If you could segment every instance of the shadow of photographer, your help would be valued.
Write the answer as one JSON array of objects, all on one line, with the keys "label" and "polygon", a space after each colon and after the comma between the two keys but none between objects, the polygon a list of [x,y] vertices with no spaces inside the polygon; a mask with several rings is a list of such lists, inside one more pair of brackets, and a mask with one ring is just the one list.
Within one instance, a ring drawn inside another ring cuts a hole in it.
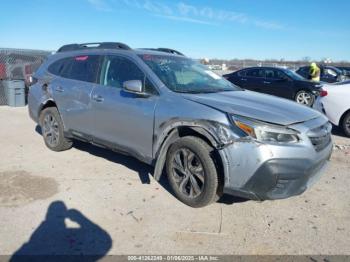
[{"label": "shadow of photographer", "polygon": [[[31,236],[28,242],[23,244],[13,255],[10,260],[11,262],[24,261],[75,261],[79,257],[86,261],[96,261],[105,256],[112,246],[112,240],[110,236],[107,232],[84,216],[82,213],[74,209],[67,209],[65,205],[62,201],[55,201],[49,207],[45,219]],[[67,218],[77,225],[77,227],[67,227],[66,222]]]}]

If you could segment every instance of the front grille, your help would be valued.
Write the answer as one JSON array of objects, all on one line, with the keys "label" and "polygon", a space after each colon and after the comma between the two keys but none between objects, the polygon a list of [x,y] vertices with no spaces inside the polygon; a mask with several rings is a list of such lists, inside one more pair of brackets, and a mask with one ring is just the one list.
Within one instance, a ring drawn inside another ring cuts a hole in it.
[{"label": "front grille", "polygon": [[328,146],[331,142],[331,128],[332,128],[330,123],[327,123],[317,128],[311,130],[308,134],[308,136],[315,149],[317,152],[322,150]]}]

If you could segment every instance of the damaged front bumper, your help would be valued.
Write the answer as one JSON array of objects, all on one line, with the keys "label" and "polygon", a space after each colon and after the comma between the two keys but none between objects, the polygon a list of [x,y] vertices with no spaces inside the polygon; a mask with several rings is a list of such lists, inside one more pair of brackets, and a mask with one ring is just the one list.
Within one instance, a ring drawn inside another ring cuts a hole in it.
[{"label": "damaged front bumper", "polygon": [[321,150],[316,150],[311,141],[305,139],[304,143],[295,145],[275,145],[259,143],[253,140],[246,140],[242,139],[235,142],[219,151],[222,159],[225,159],[224,171],[225,175],[224,193],[251,199],[258,200],[280,199],[301,194],[309,187],[318,180],[330,157],[332,152],[332,140]]}]

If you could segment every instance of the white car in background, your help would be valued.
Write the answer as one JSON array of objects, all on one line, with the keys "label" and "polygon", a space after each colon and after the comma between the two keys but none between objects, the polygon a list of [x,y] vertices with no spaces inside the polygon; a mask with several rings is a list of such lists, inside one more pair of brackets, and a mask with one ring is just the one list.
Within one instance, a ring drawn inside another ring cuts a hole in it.
[{"label": "white car in background", "polygon": [[318,97],[314,104],[314,108],[323,113],[327,116],[331,123],[342,128],[346,136],[350,137],[350,80],[345,82],[341,82],[332,84],[324,84],[323,89],[327,91],[327,95],[322,97]]}]

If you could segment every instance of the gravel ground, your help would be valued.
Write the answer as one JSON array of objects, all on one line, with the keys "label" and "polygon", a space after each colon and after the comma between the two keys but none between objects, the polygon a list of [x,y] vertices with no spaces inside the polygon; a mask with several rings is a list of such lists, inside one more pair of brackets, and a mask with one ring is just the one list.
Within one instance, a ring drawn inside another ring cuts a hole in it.
[{"label": "gravel ground", "polygon": [[45,146],[34,122],[29,119],[26,108],[0,107],[1,128],[0,135],[0,255],[11,255],[15,253],[36,252],[75,254],[85,253],[114,254],[274,254],[321,254],[325,255],[340,254],[350,255],[350,140],[338,134],[334,134],[335,148],[329,167],[319,182],[302,195],[285,200],[258,202],[244,200],[226,196],[220,202],[201,209],[192,209],[182,204],[170,193],[166,181],[158,183],[149,174],[151,168],[133,159],[90,145],[80,143],[68,151],[57,153],[48,150]]}]

